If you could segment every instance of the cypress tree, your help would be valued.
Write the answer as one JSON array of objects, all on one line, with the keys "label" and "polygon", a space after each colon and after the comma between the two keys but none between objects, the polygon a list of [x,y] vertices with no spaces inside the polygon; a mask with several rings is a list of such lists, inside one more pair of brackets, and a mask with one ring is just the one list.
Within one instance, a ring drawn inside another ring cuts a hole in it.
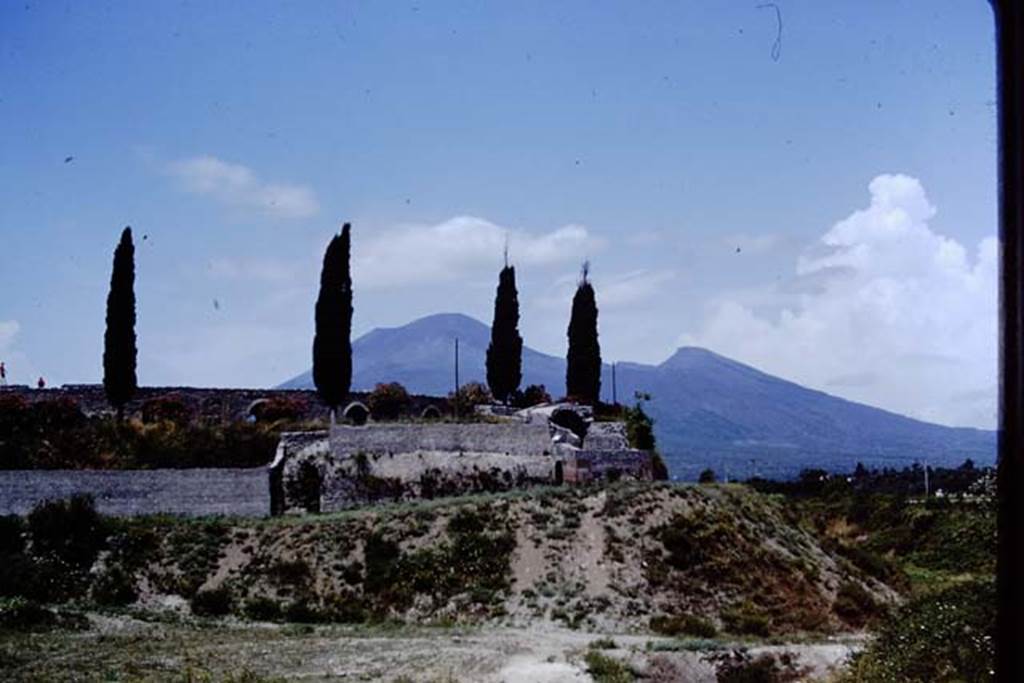
[{"label": "cypress tree", "polygon": [[104,374],[103,381],[105,393],[109,403],[117,410],[118,417],[122,417],[124,405],[135,395],[137,387],[136,365],[137,355],[135,327],[136,317],[136,304],[134,292],[135,269],[134,262],[134,248],[130,226],[126,227],[114,252],[109,294],[107,298],[103,361]]},{"label": "cypress tree", "polygon": [[518,331],[519,309],[514,266],[510,266],[506,263],[500,273],[496,294],[493,321],[491,329],[491,341],[486,354],[487,381],[494,398],[507,404],[509,398],[519,387],[522,377],[522,349],[523,341]]},{"label": "cypress tree", "polygon": [[589,263],[584,263],[581,277],[573,299],[570,323],[568,329],[568,342],[566,388],[567,396],[584,404],[594,405],[600,398],[601,361],[597,327],[598,310],[596,304],[594,289],[588,280]]},{"label": "cypress tree", "polygon": [[332,415],[349,393],[352,374],[351,325],[353,311],[352,302],[352,284],[350,272],[350,224],[344,223],[341,234],[333,237],[326,249],[322,267],[320,288],[315,310],[315,334],[313,344],[313,377],[319,396],[332,409]]}]

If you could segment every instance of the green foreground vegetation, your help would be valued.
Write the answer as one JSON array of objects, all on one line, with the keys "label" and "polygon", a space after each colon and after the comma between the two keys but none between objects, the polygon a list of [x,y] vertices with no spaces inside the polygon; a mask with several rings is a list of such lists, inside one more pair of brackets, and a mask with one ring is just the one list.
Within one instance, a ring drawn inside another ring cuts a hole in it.
[{"label": "green foreground vegetation", "polygon": [[[759,644],[799,643],[863,629],[872,635],[845,672],[845,681],[980,681],[990,679],[995,602],[993,586],[995,527],[993,507],[986,489],[990,472],[961,475],[963,491],[925,501],[891,490],[894,476],[828,477],[810,474],[794,484],[710,485],[622,484],[602,489],[551,488],[405,504],[321,516],[257,520],[168,518],[109,519],[96,515],[87,499],[42,505],[27,518],[0,517],[0,669],[6,679],[49,680],[66,666],[87,672],[86,680],[234,680],[258,680],[281,670],[262,665],[260,642],[299,638],[310,649],[326,628],[344,638],[385,637],[396,629],[474,629],[543,623],[589,632],[646,634],[650,656],[697,650],[714,663],[722,681],[790,681],[800,667],[782,655],[749,652]],[[597,680],[634,680],[637,674],[608,637],[578,661]],[[569,559],[588,551],[587,538],[599,529],[606,587],[595,594],[593,568],[576,571]],[[251,643],[248,678],[228,679],[222,652],[205,646]],[[158,624],[163,642],[129,631],[101,635],[107,623]],[[540,573],[524,584],[521,554],[534,552]],[[176,638],[193,659],[166,654]],[[174,671],[161,669],[161,652],[174,660]]]}]

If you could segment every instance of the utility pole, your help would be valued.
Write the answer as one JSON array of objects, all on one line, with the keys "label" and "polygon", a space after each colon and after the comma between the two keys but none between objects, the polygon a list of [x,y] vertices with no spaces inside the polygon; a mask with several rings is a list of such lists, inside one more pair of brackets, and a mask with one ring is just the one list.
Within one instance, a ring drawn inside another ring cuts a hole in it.
[{"label": "utility pole", "polygon": [[611,363],[612,377],[612,405],[618,406],[617,397],[616,362]]},{"label": "utility pole", "polygon": [[929,495],[929,481],[928,466],[926,461],[924,464],[924,475],[925,497],[927,498]]},{"label": "utility pole", "polygon": [[455,387],[454,415],[457,423],[459,419],[459,365],[459,342],[458,337],[455,338],[454,359]]}]

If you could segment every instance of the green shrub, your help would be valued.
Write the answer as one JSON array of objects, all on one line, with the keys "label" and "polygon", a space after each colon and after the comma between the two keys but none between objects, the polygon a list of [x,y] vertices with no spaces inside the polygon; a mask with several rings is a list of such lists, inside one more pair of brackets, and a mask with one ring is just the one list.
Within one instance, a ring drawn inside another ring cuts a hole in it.
[{"label": "green shrub", "polygon": [[175,562],[178,576],[171,575],[159,582],[158,588],[167,592],[177,593],[187,598],[194,596],[210,574],[215,571],[225,543],[227,539],[228,527],[224,521],[219,519],[205,519],[176,524],[166,536],[166,556]]},{"label": "green shrub", "polygon": [[686,635],[701,638],[714,638],[717,634],[717,629],[711,621],[696,615],[685,614],[678,616],[657,616],[650,619],[650,630],[663,635],[674,636]]},{"label": "green shrub", "polygon": [[800,680],[807,674],[808,670],[798,667],[796,658],[790,653],[784,652],[780,654],[766,653],[754,656],[744,649],[710,655],[709,659],[716,664],[716,680],[720,683],[781,683]]},{"label": "green shrub", "polygon": [[306,414],[308,410],[308,404],[304,399],[281,396],[275,396],[259,402],[253,407],[251,413],[257,422],[264,423],[271,423],[283,421],[288,422],[300,421]]},{"label": "green shrub", "polygon": [[55,615],[35,601],[19,597],[0,599],[0,629],[19,630],[30,630],[53,627],[56,623]]},{"label": "green shrub", "polygon": [[515,403],[516,407],[524,408],[552,402],[552,398],[544,385],[531,384],[525,388]]},{"label": "green shrub", "polygon": [[842,583],[839,587],[833,609],[837,615],[852,626],[860,628],[879,613],[879,607],[875,599],[860,583],[848,580]]},{"label": "green shrub", "polygon": [[367,397],[367,405],[372,415],[375,420],[394,420],[407,411],[411,403],[411,398],[404,386],[396,382],[389,383],[378,383],[373,390]]},{"label": "green shrub", "polygon": [[624,416],[628,443],[633,448],[653,451],[656,447],[656,442],[653,430],[653,419],[644,411],[643,402],[650,399],[650,395],[642,392],[635,392],[636,404],[632,407],[624,407]]},{"label": "green shrub", "polygon": [[994,634],[997,603],[994,581],[979,581],[961,584],[915,598],[884,619],[876,630],[877,635],[863,652],[855,657],[844,681],[863,683],[898,681],[910,683],[937,681],[992,681],[991,672],[994,666]]},{"label": "green shrub", "polygon": [[92,595],[94,600],[101,605],[126,605],[134,602],[138,596],[135,585],[134,578],[122,568],[114,566],[109,568],[97,578],[92,588]]},{"label": "green shrub", "polygon": [[380,535],[375,533],[370,535],[366,540],[364,549],[366,572],[365,570],[364,591],[373,594],[383,593],[391,587],[390,578],[401,556],[400,548],[395,542],[385,539]]},{"label": "green shrub", "polygon": [[170,422],[180,426],[187,426],[194,418],[194,412],[191,406],[184,397],[178,394],[168,394],[149,399],[144,401],[141,408],[141,414],[143,422],[149,424],[164,421]]},{"label": "green shrub", "polygon": [[739,606],[723,611],[722,620],[727,630],[732,633],[742,635],[751,635],[765,637],[770,634],[770,619],[747,602]]},{"label": "green shrub", "polygon": [[601,638],[590,642],[588,645],[589,649],[603,650],[612,649],[617,649],[618,647],[617,643],[611,638]]},{"label": "green shrub", "polygon": [[26,525],[22,518],[16,515],[0,516],[0,558],[5,556],[22,552],[25,547],[25,533]]},{"label": "green shrub", "polygon": [[466,416],[473,412],[476,406],[493,403],[493,398],[487,386],[479,382],[473,381],[460,386],[457,393],[451,392],[448,397],[449,403],[457,406],[461,416]]},{"label": "green shrub", "polygon": [[104,544],[106,533],[102,519],[96,511],[93,498],[87,495],[76,495],[67,500],[45,501],[36,506],[29,514],[28,521],[32,542],[33,555],[52,554],[75,567],[86,568],[92,564]]},{"label": "green shrub", "polygon": [[244,604],[243,611],[244,615],[250,619],[260,621],[276,621],[282,618],[282,612],[280,604],[276,601],[270,598],[263,596],[257,596],[247,600]]},{"label": "green shrub", "polygon": [[278,585],[297,586],[303,586],[308,584],[311,579],[311,571],[309,566],[303,559],[295,559],[293,560],[279,560],[272,564],[268,572],[272,578]]},{"label": "green shrub", "polygon": [[283,615],[286,621],[294,623],[316,623],[323,620],[321,613],[305,599],[300,599],[289,602],[285,607],[283,611]]},{"label": "green shrub", "polygon": [[356,599],[352,596],[347,594],[329,594],[324,599],[322,614],[323,620],[334,623],[361,623],[366,621],[368,617],[365,607]]},{"label": "green shrub", "polygon": [[190,601],[192,612],[198,616],[224,616],[231,612],[232,604],[232,596],[230,591],[224,587],[206,589],[197,591]]},{"label": "green shrub", "polygon": [[84,571],[71,566],[54,556],[34,558],[24,554],[16,554],[6,557],[0,564],[0,596],[15,597],[19,596],[40,602],[61,602],[81,593],[85,582]]},{"label": "green shrub", "polygon": [[511,554],[515,547],[515,537],[503,523],[499,525],[489,509],[464,510],[453,517],[448,526],[448,536],[432,544],[403,554],[397,543],[376,532],[367,537],[364,548],[365,567],[363,587],[367,609],[377,615],[409,608],[417,595],[429,597],[435,606],[446,604],[449,599],[458,594],[466,594],[472,602],[490,607],[499,594],[507,591],[510,583],[509,568]]},{"label": "green shrub", "polygon": [[590,650],[584,656],[584,661],[587,667],[587,671],[596,683],[630,683],[636,679],[633,674],[624,664],[613,658],[605,655],[595,650]]},{"label": "green shrub", "polygon": [[717,531],[713,528],[709,529],[700,521],[678,514],[669,524],[661,528],[657,534],[668,553],[667,562],[672,568],[683,571],[705,563],[719,545]]},{"label": "green shrub", "polygon": [[669,477],[669,473],[667,465],[661,454],[656,451],[652,452],[652,477],[654,481],[668,481]]},{"label": "green shrub", "polygon": [[857,545],[849,546],[837,543],[836,551],[868,575],[874,578],[887,583],[899,580],[899,567],[892,561],[880,554],[869,549]]}]

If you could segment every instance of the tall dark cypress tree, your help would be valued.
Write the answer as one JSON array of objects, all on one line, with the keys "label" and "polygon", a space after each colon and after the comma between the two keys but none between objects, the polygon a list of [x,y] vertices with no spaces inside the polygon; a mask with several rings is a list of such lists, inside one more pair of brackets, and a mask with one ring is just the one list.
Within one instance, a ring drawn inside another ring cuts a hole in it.
[{"label": "tall dark cypress tree", "polygon": [[582,403],[592,405],[596,403],[600,396],[601,372],[601,361],[597,325],[598,313],[594,290],[588,279],[589,263],[584,263],[581,277],[573,299],[571,317],[568,329],[568,344],[566,386],[567,396]]},{"label": "tall dark cypress tree", "polygon": [[350,224],[345,223],[340,235],[334,236],[326,249],[322,268],[320,289],[315,309],[315,334],[313,344],[313,379],[320,397],[332,409],[332,415],[349,393],[352,374],[351,326],[353,310],[352,303],[352,284],[350,272]]},{"label": "tall dark cypress tree", "polygon": [[496,399],[506,403],[513,392],[517,391],[522,378],[522,349],[523,341],[518,331],[519,309],[514,266],[510,266],[506,263],[500,273],[495,302],[493,323],[491,329],[491,341],[486,354],[487,381],[492,394]]},{"label": "tall dark cypress tree", "polygon": [[103,381],[105,393],[109,403],[117,410],[118,418],[122,417],[124,405],[135,395],[137,387],[136,365],[137,357],[135,326],[136,321],[134,249],[130,227],[126,227],[114,252],[110,288],[107,300],[103,361],[104,372]]}]

